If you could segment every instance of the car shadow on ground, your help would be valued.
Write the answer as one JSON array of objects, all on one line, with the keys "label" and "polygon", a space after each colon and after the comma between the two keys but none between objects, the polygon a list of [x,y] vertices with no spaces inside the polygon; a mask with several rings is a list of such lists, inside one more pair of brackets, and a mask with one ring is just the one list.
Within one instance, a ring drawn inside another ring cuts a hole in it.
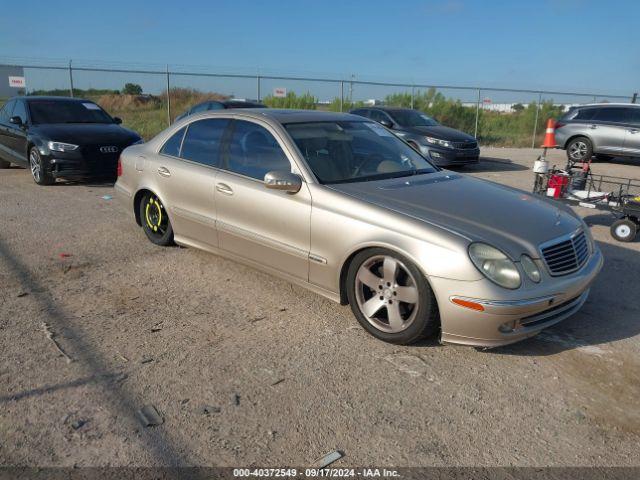
[{"label": "car shadow on ground", "polygon": [[597,242],[605,258],[605,264],[600,274],[592,286],[590,297],[580,311],[573,316],[543,331],[539,335],[515,344],[490,350],[493,354],[536,356],[552,355],[567,350],[594,347],[640,335],[640,305],[638,299],[637,272],[640,272],[640,252],[614,244]]},{"label": "car shadow on ground", "polygon": [[462,173],[469,172],[496,172],[517,171],[528,170],[528,167],[521,165],[510,160],[490,157],[480,157],[480,163],[457,166],[443,167],[448,169],[458,171]]},{"label": "car shadow on ground", "polygon": [[71,187],[76,186],[80,186],[102,188],[112,188],[116,182],[112,179],[106,180],[99,180],[101,179],[93,180],[68,180],[60,179],[53,185],[58,186],[69,186]]},{"label": "car shadow on ground", "polygon": [[[596,225],[600,226],[604,226],[608,228],[620,217],[613,213],[599,213],[597,214],[589,215],[583,218],[586,223],[590,226]],[[640,241],[640,235],[633,241],[636,242]]]},{"label": "car shadow on ground", "polygon": [[[595,157],[592,161],[593,164],[601,164],[606,165],[607,163],[612,164],[618,165],[635,166],[640,166],[640,158],[634,157],[615,157],[605,160],[599,160]],[[640,171],[636,177],[636,178],[640,178]]]}]

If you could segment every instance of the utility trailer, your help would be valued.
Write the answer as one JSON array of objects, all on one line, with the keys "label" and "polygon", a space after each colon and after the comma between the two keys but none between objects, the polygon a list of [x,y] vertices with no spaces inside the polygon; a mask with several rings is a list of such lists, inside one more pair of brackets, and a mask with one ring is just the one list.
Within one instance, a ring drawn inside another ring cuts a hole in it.
[{"label": "utility trailer", "polygon": [[552,168],[548,170],[548,164],[542,156],[534,166],[535,178],[533,193],[550,197],[565,203],[609,212],[615,219],[611,226],[611,235],[617,240],[623,242],[632,242],[640,228],[640,179],[635,179],[593,174],[590,168],[590,162],[582,164],[578,163],[562,169]]}]

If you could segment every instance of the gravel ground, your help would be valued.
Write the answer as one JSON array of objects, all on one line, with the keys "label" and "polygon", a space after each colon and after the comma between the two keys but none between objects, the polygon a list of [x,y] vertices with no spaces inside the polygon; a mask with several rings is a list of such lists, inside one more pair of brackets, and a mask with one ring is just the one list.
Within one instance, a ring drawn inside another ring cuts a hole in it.
[{"label": "gravel ground", "polygon": [[[609,217],[582,208],[607,262],[582,312],[532,339],[509,347],[486,351],[427,342],[412,347],[398,347],[375,340],[361,329],[348,309],[288,283],[227,260],[192,249],[155,247],[116,202],[101,197],[114,194],[110,185],[59,184],[48,187],[36,186],[25,169],[0,170],[0,459],[2,465],[54,466],[156,466],[167,465],[266,466],[305,465],[335,448],[346,453],[334,466],[512,466],[639,465],[640,407],[640,318],[638,275],[640,271],[640,241],[621,245],[608,236]],[[539,151],[522,149],[484,149],[481,164],[466,169],[466,173],[529,190],[533,180],[530,168]],[[640,169],[630,161],[594,165],[594,172],[640,178]],[[165,423],[144,429],[135,416],[136,409],[154,404]],[[552,152],[552,158],[563,164],[562,152]]]}]

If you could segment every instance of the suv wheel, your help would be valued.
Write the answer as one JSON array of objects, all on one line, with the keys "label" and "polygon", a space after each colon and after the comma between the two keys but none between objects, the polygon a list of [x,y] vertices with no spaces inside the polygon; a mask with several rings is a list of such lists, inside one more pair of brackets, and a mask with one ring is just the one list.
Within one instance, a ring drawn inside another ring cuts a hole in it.
[{"label": "suv wheel", "polygon": [[350,264],[347,276],[347,294],[350,306],[359,323],[373,336],[384,341],[397,344],[409,344],[436,333],[440,325],[436,299],[423,273],[408,259],[394,252],[381,248],[373,248],[359,253]]},{"label": "suv wheel", "polygon": [[591,159],[593,155],[593,146],[590,140],[585,137],[578,137],[571,140],[567,146],[566,150],[568,159],[571,164],[585,162]]}]

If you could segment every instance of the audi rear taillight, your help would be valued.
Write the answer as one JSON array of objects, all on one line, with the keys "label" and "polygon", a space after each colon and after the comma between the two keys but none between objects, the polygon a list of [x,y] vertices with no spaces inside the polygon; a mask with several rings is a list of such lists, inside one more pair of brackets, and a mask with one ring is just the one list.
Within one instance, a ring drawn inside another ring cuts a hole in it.
[{"label": "audi rear taillight", "polygon": [[121,157],[118,158],[117,167],[117,175],[118,177],[122,176],[123,171],[122,168],[122,164]]},{"label": "audi rear taillight", "polygon": [[557,121],[555,125],[555,129],[557,130],[557,129],[561,128],[566,125],[566,124],[559,121]]}]

